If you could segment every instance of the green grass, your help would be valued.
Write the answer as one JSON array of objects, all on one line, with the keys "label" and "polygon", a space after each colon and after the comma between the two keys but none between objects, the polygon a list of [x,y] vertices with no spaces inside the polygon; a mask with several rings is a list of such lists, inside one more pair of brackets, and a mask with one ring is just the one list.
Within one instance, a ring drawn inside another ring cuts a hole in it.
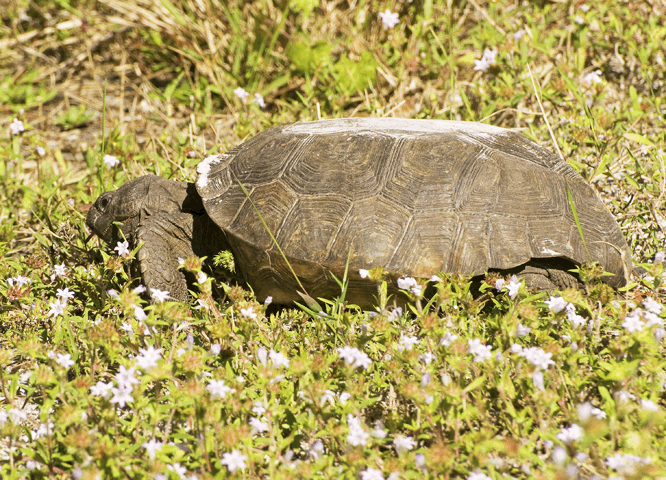
[{"label": "green grass", "polygon": [[[586,10],[577,4],[538,2],[353,2],[308,1],[132,0],[19,2],[0,14],[0,333],[0,477],[5,478],[285,478],[425,478],[608,478],[665,478],[665,365],[663,337],[664,269],[653,257],[666,249],[665,58],[666,29],[657,3],[599,1]],[[472,295],[468,280],[444,276],[430,305],[418,297],[401,312],[388,308],[366,313],[331,299],[320,302],[326,314],[292,307],[268,314],[247,289],[201,278],[199,298],[190,304],[149,303],[134,290],[141,282],[130,274],[131,257],[120,257],[94,240],[86,243],[85,208],[101,193],[147,172],[190,182],[204,155],[224,151],[276,123],[355,115],[473,120],[513,128],[563,156],[595,189],[618,221],[638,263],[650,274],[616,293],[598,283],[596,269],[581,269],[588,290],[554,293],[572,307],[556,312],[558,300],[520,288],[513,298],[488,278],[479,299]],[[125,383],[135,367],[133,390],[104,396],[99,382],[116,388]],[[486,72],[473,70],[485,49],[497,51],[495,62]],[[397,26],[384,30],[378,14],[388,9],[400,15]],[[235,450],[245,458],[244,467],[229,472],[228,455]],[[114,155],[120,162],[108,169],[103,156]],[[250,94],[245,104],[234,92],[240,87]],[[153,458],[143,445],[161,443]],[[265,109],[253,101],[255,92],[264,97]],[[63,305],[59,299],[69,291],[75,295]]]}]

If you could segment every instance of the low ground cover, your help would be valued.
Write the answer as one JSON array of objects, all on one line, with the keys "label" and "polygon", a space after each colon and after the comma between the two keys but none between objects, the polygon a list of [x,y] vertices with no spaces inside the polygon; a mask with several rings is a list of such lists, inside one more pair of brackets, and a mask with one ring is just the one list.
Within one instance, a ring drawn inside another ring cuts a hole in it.
[{"label": "low ground cover", "polygon": [[[124,0],[41,2],[15,1],[0,14],[0,219],[0,442],[0,475],[4,478],[362,478],[657,478],[665,476],[664,249],[666,171],[664,149],[664,5],[658,2],[537,3],[499,2],[340,2],[255,0],[250,2]],[[562,155],[593,186],[618,221],[638,262],[648,273],[617,293],[598,282],[599,271],[586,270],[587,290],[530,293],[519,279],[487,277],[480,295],[471,293],[468,280],[444,275],[431,280],[438,294],[429,302],[407,281],[413,301],[401,310],[380,301],[374,311],[361,311],[340,299],[321,302],[321,312],[259,304],[249,291],[204,274],[196,262],[189,262],[201,285],[190,305],[171,302],[163,292],[149,298],[129,266],[136,252],[121,245],[114,250],[86,237],[85,209],[100,193],[146,172],[191,182],[197,162],[277,123],[355,115],[474,120],[515,129]]]}]

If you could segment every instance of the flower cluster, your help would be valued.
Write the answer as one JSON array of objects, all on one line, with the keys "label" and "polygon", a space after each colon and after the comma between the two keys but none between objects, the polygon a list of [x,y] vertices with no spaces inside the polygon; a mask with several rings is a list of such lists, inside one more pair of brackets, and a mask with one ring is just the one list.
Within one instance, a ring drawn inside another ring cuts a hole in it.
[{"label": "flower cluster", "polygon": [[646,328],[657,327],[653,333],[657,340],[661,340],[664,336],[664,320],[660,316],[664,309],[663,305],[648,297],[642,303],[644,309],[638,308],[628,314],[624,319],[622,326],[630,333],[641,331]]},{"label": "flower cluster", "polygon": [[[242,87],[239,87],[234,90],[234,94],[245,104],[250,94]],[[264,109],[266,105],[262,95],[258,93],[255,93],[253,102],[257,104],[260,108]]]},{"label": "flower cluster", "polygon": [[54,317],[64,314],[67,304],[68,300],[74,298],[75,294],[72,290],[71,292],[66,286],[66,288],[57,290],[57,298],[54,302],[50,302],[50,307],[49,316]]},{"label": "flower cluster", "polygon": [[418,284],[414,278],[410,277],[400,277],[397,281],[398,288],[402,290],[406,290],[412,293],[417,296],[421,296],[423,286]]},{"label": "flower cluster", "polygon": [[498,292],[504,289],[508,292],[510,298],[513,299],[516,297],[523,282],[519,282],[517,276],[513,274],[510,278],[508,285],[506,284],[504,279],[498,279],[495,283],[495,288]]},{"label": "flower cluster", "polygon": [[530,348],[520,349],[519,355],[523,357],[531,363],[538,369],[547,369],[550,365],[554,365],[556,363],[551,359],[552,353],[545,352],[542,348],[536,347],[528,347]]},{"label": "flower cluster", "polygon": [[162,349],[155,349],[152,345],[145,349],[139,349],[139,354],[134,358],[135,362],[134,366],[128,368],[123,365],[119,366],[119,371],[114,378],[117,386],[111,381],[107,383],[100,381],[89,389],[93,396],[99,396],[108,400],[113,404],[117,404],[120,408],[124,408],[126,404],[133,403],[134,399],[132,395],[135,386],[141,382],[134,376],[139,373],[135,368],[139,368],[147,372],[154,367],[158,365],[158,360],[162,358]]},{"label": "flower cluster", "polygon": [[594,406],[589,402],[585,402],[577,406],[577,412],[579,417],[581,421],[585,422],[589,420],[592,416],[598,419],[605,419],[607,415],[604,411]]},{"label": "flower cluster", "polygon": [[341,405],[345,405],[352,396],[347,392],[343,392],[338,395],[337,393],[331,390],[326,390],[322,396],[320,400],[320,405],[323,406],[327,403],[329,403],[334,406],[337,398]]},{"label": "flower cluster", "polygon": [[555,313],[558,313],[565,310],[567,315],[567,318],[574,328],[578,328],[586,323],[586,319],[576,313],[575,306],[565,300],[560,296],[556,297],[550,296],[549,300],[546,300],[545,302],[549,309]]},{"label": "flower cluster", "polygon": [[281,353],[274,350],[267,351],[264,347],[260,347],[257,351],[257,356],[259,360],[263,366],[267,366],[269,358],[274,368],[278,368],[283,367],[288,368],[290,364],[290,360]]},{"label": "flower cluster", "polygon": [[418,337],[414,336],[406,336],[402,334],[397,347],[398,351],[402,352],[403,351],[411,351],[419,342]]},{"label": "flower cluster", "polygon": [[337,351],[341,359],[345,360],[345,364],[354,368],[359,367],[366,369],[371,365],[372,361],[366,353],[360,351],[358,348],[354,347],[344,346],[346,347],[339,347]]},{"label": "flower cluster", "polygon": [[21,288],[26,285],[30,284],[32,281],[32,279],[28,277],[23,277],[22,275],[18,275],[15,277],[11,277],[7,278],[7,282],[10,287],[16,287]]},{"label": "flower cluster", "polygon": [[370,436],[363,427],[361,419],[351,414],[348,414],[347,419],[349,433],[346,438],[350,445],[355,446],[365,446]]},{"label": "flower cluster", "polygon": [[469,350],[468,348],[468,353],[474,355],[474,362],[480,363],[492,357],[491,353],[492,346],[483,344],[480,339],[469,339],[468,342]]},{"label": "flower cluster", "polygon": [[606,458],[606,465],[611,469],[624,476],[633,476],[637,474],[640,467],[650,464],[652,460],[650,457],[644,457],[628,454],[616,454]]},{"label": "flower cluster", "polygon": [[584,432],[582,428],[576,424],[572,424],[569,428],[564,428],[555,436],[562,442],[567,445],[580,440],[584,437]]}]

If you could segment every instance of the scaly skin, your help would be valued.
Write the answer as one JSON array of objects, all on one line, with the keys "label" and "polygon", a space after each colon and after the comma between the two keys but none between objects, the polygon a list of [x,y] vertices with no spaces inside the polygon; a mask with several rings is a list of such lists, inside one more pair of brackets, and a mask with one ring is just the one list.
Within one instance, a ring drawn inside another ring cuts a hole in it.
[{"label": "scaly skin", "polygon": [[178,268],[178,258],[197,256],[211,257],[226,247],[224,235],[206,214],[200,199],[196,193],[193,184],[167,180],[157,176],[147,175],[126,183],[117,190],[102,194],[88,212],[86,222],[90,229],[112,248],[123,238],[114,222],[120,223],[122,232],[133,248],[142,243],[137,258],[145,286],[149,289],[167,290],[173,299],[187,301],[188,289],[185,273]]}]

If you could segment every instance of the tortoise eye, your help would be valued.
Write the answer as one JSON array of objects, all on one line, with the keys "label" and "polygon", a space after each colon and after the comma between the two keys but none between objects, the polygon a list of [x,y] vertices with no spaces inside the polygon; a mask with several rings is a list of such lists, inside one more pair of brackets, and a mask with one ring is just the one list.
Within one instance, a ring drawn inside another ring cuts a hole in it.
[{"label": "tortoise eye", "polygon": [[103,197],[99,199],[98,208],[103,213],[105,212],[108,206],[109,202],[109,198],[107,197]]}]

